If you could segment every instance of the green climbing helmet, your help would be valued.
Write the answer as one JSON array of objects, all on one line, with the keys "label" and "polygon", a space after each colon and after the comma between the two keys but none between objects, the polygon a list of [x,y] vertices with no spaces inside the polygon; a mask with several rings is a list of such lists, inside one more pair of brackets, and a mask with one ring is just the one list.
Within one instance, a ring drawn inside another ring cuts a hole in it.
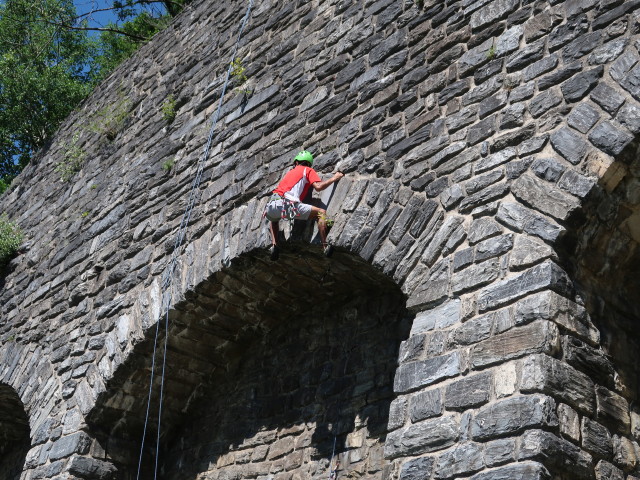
[{"label": "green climbing helmet", "polygon": [[310,165],[313,165],[313,156],[309,151],[305,150],[304,150],[300,152],[299,152],[294,159],[294,161],[302,161],[309,162]]}]

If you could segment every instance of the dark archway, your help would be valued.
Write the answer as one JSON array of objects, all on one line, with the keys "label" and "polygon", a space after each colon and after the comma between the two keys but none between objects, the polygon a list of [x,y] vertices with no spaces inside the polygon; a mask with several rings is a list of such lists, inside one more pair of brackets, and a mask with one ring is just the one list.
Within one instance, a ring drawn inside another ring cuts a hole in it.
[{"label": "dark archway", "polygon": [[24,406],[15,390],[6,384],[0,383],[0,478],[8,480],[19,480],[23,471],[26,457],[30,447],[30,431],[28,419]]},{"label": "dark archway", "polygon": [[636,407],[640,398],[640,386],[638,374],[640,367],[640,243],[640,145],[634,142],[623,151],[586,198],[583,206],[569,221],[570,227],[562,245],[567,269],[573,278],[588,313],[600,332],[600,345],[587,345],[575,339],[565,346],[565,354],[573,365],[589,374],[596,385],[597,409],[595,418],[613,434],[630,436],[629,409]]},{"label": "dark archway", "polygon": [[[400,288],[358,256],[338,251],[331,260],[322,257],[319,247],[306,244],[288,244],[277,262],[270,262],[262,250],[234,259],[233,264],[197,287],[171,314],[160,462],[165,479],[192,479],[205,470],[211,478],[245,478],[281,471],[299,472],[305,478],[327,467],[333,451],[340,454],[342,468],[355,470],[374,479],[382,476],[382,451],[400,342],[408,336],[410,321]],[[125,480],[134,477],[144,412],[153,339],[149,338],[140,343],[115,376],[88,421]]]}]

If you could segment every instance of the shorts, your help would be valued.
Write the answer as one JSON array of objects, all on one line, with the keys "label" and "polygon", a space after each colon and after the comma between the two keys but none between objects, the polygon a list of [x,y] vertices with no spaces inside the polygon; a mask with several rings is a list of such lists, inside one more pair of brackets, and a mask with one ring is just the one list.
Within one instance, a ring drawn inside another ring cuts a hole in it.
[{"label": "shorts", "polygon": [[[276,222],[282,219],[282,212],[284,203],[282,199],[275,199],[268,202],[265,208],[265,217],[272,222]],[[306,204],[300,202],[296,202],[295,205],[297,209],[297,215],[293,218],[296,220],[308,220],[312,210],[312,205]]]}]

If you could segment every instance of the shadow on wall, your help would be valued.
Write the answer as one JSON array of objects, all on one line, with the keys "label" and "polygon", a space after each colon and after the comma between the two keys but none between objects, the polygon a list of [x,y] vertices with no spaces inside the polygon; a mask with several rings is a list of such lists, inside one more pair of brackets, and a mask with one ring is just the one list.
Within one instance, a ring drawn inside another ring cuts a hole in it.
[{"label": "shadow on wall", "polygon": [[[637,373],[640,366],[640,303],[638,297],[640,290],[640,144],[636,142],[628,146],[610,167],[598,185],[589,193],[583,207],[570,218],[568,232],[562,246],[564,252],[565,266],[575,283],[591,318],[600,331],[603,356],[597,351],[584,344],[569,345],[565,347],[574,360],[597,384],[620,394],[632,405],[637,404],[640,397],[640,385]],[[628,418],[609,418],[604,420],[612,431],[629,434]]]},{"label": "shadow on wall", "polygon": [[30,433],[28,419],[23,405],[16,391],[6,384],[0,383],[0,478],[8,480],[18,480],[22,474],[27,454],[30,448]]},{"label": "shadow on wall", "polygon": [[[382,478],[384,440],[400,342],[408,336],[410,320],[405,309],[406,300],[396,285],[356,256],[338,251],[330,261],[322,256],[317,246],[288,244],[277,263],[268,261],[263,251],[245,255],[201,285],[171,315],[161,442],[162,477],[167,479],[222,478],[248,478],[285,471],[306,478],[328,476],[328,465],[334,449],[340,460],[340,469],[373,478]],[[91,426],[124,479],[134,478],[144,412],[153,338],[137,345],[134,353],[119,370],[90,417]]]}]

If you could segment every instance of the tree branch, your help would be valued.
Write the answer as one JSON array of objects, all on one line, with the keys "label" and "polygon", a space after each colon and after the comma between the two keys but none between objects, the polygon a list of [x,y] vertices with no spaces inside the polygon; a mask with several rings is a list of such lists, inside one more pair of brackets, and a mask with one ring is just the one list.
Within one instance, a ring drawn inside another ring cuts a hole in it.
[{"label": "tree branch", "polygon": [[136,40],[143,41],[148,41],[149,38],[144,37],[126,32],[122,30],[116,28],[104,27],[91,27],[75,26],[56,22],[52,21],[46,21],[46,23],[63,28],[71,30],[89,31],[111,32],[123,35]]}]

